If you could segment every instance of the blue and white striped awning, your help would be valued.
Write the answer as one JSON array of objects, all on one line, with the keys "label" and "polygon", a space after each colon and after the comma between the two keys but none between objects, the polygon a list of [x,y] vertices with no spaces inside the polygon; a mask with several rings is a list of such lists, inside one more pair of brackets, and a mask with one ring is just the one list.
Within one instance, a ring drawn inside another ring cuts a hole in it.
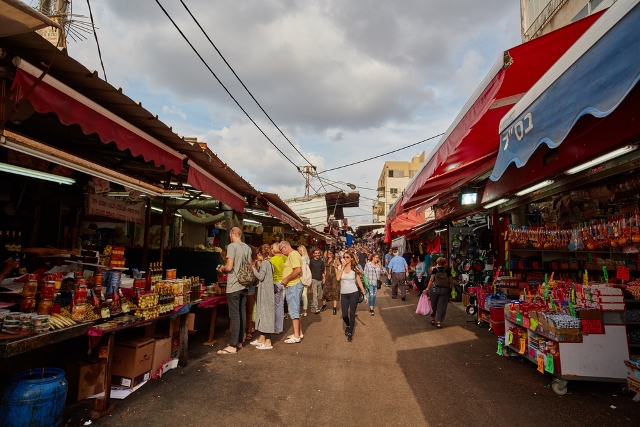
[{"label": "blue and white striped awning", "polygon": [[640,0],[617,0],[585,33],[548,71],[502,119],[499,127],[501,142],[497,160],[490,178],[496,182],[512,162],[518,167],[523,167],[539,146],[545,144],[553,149],[561,145],[579,118],[588,114],[601,118],[613,112],[640,79]]}]

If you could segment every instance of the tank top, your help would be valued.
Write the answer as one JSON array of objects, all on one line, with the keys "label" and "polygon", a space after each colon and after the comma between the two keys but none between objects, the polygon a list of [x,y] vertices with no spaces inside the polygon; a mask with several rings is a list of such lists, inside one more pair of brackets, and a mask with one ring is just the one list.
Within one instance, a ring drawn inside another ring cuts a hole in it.
[{"label": "tank top", "polygon": [[353,270],[348,273],[343,273],[341,277],[340,283],[341,287],[341,294],[350,294],[358,291],[358,287],[356,281],[356,274]]}]

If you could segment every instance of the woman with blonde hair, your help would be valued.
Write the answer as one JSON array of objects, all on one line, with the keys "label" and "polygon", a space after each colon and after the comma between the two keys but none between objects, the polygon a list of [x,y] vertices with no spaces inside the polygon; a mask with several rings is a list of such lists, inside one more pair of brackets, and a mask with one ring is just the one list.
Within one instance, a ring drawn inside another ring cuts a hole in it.
[{"label": "woman with blonde hair", "polygon": [[428,286],[423,292],[425,295],[429,295],[433,311],[430,322],[433,326],[436,322],[437,315],[437,328],[441,328],[445,315],[451,291],[451,288],[454,284],[450,270],[446,268],[447,259],[440,257],[436,261],[436,266],[432,271]]},{"label": "woman with blonde hair", "polygon": [[281,283],[283,277],[283,273],[285,261],[285,257],[281,254],[278,242],[272,244],[271,251],[271,258],[269,260],[273,267],[273,278],[275,294],[274,298],[275,300],[275,322],[274,333],[279,334],[283,332],[283,327],[285,307],[285,294],[284,287]]},{"label": "woman with blonde hair", "polygon": [[[303,310],[301,316],[307,317],[308,299],[308,292],[309,286],[303,286],[302,295]],[[310,258],[306,248],[304,245],[299,245],[297,249],[298,252],[301,256],[303,261],[308,265],[310,264]]]},{"label": "woman with blonde hair", "polygon": [[259,338],[249,343],[260,350],[268,350],[272,349],[271,334],[275,332],[275,304],[273,274],[273,266],[269,261],[271,253],[270,245],[264,244],[257,248],[257,261],[251,265],[255,276],[259,281],[257,288],[257,306],[255,327],[260,334]]},{"label": "woman with blonde hair", "polygon": [[357,271],[358,261],[353,255],[353,253],[348,252],[343,255],[342,265],[337,274],[337,279],[340,283],[341,303],[343,320],[346,325],[345,334],[349,342],[351,342],[355,324],[356,311],[361,292],[364,296],[364,301],[368,303],[368,299],[365,293],[360,275]]}]

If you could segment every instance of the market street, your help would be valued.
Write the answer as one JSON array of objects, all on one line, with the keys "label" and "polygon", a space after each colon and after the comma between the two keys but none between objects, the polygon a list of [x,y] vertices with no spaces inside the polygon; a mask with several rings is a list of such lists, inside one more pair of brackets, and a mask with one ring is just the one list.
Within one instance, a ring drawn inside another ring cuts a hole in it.
[{"label": "market street", "polygon": [[[97,426],[159,426],[256,425],[379,426],[394,425],[461,426],[535,426],[546,425],[581,426],[590,425],[637,426],[640,407],[627,395],[621,395],[616,384],[570,382],[568,395],[559,397],[550,390],[551,375],[540,375],[532,364],[519,358],[504,358],[496,355],[496,340],[487,330],[469,322],[461,306],[450,304],[443,330],[429,326],[428,319],[415,314],[417,299],[413,292],[408,292],[406,302],[390,299],[390,288],[383,287],[378,295],[378,312],[372,318],[361,303],[353,343],[345,341],[341,316],[333,316],[330,310],[304,318],[304,340],[301,344],[287,345],[281,343],[291,330],[291,321],[285,321],[286,332],[276,338],[273,351],[259,351],[248,346],[237,355],[219,356],[214,353],[222,344],[213,348],[201,346],[205,335],[198,333],[190,338],[190,363],[187,368],[170,371],[161,379],[153,380],[123,401],[115,401],[117,408],[110,416],[92,423]],[[67,426],[82,425],[93,405],[93,399],[68,407]],[[221,334],[229,324],[221,317],[218,326]]]}]

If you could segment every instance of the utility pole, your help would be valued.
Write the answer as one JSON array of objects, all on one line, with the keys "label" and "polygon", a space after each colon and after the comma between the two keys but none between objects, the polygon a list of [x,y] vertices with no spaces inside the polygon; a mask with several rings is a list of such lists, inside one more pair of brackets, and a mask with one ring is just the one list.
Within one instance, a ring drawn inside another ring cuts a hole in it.
[{"label": "utility pole", "polygon": [[300,168],[301,171],[305,177],[305,196],[310,196],[310,184],[311,178],[315,172],[315,166],[311,165],[307,166],[305,166]]}]

